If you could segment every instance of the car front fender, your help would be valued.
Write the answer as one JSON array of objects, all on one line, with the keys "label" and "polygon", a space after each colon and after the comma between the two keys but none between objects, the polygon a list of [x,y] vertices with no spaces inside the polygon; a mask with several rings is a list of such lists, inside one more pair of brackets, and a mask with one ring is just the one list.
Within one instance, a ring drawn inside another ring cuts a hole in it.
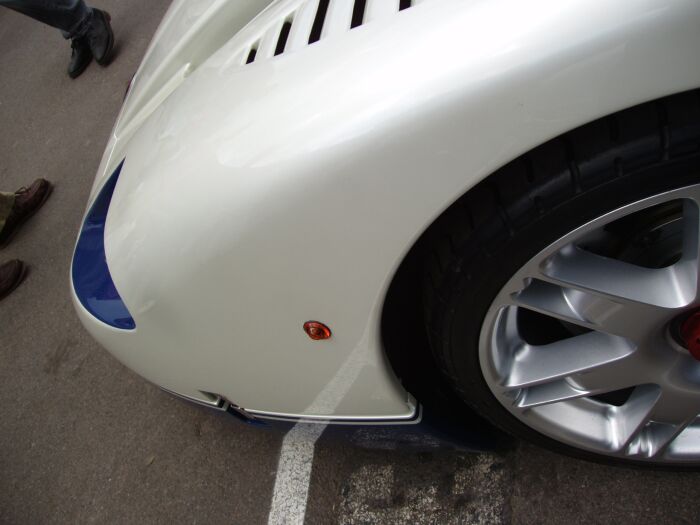
[{"label": "car front fender", "polygon": [[[400,12],[376,8],[361,26],[350,30],[350,2],[332,1],[320,41],[307,44],[317,2],[277,1],[189,73],[125,138],[111,143],[97,179],[102,181],[125,158],[104,229],[107,260],[116,287],[137,324],[130,333],[103,325],[77,304],[85,325],[107,349],[146,378],[170,390],[197,398],[204,391],[218,394],[254,413],[316,418],[412,419],[416,404],[390,370],[380,342],[381,307],[393,275],[416,239],[449,204],[499,167],[544,141],[592,120],[648,100],[699,86],[700,4],[695,0],[528,0],[423,0]],[[332,329],[332,339],[312,342],[301,328],[309,320],[322,321]],[[281,24],[292,17],[292,29],[284,53],[273,56]],[[256,45],[256,61],[245,64]]]}]

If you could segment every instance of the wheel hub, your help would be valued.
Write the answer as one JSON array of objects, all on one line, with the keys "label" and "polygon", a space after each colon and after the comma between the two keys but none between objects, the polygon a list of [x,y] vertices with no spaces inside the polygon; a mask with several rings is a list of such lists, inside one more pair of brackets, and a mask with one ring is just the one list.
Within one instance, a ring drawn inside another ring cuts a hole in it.
[{"label": "wheel hub", "polygon": [[681,341],[695,359],[700,361],[700,309],[695,311],[682,322],[680,329]]}]

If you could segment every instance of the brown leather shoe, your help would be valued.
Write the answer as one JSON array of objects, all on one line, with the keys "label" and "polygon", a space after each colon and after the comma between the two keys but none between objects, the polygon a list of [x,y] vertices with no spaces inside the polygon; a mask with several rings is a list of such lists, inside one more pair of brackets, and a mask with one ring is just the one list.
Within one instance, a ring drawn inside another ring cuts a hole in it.
[{"label": "brown leather shoe", "polygon": [[33,215],[45,202],[51,192],[51,184],[46,180],[41,178],[34,181],[29,188],[21,188],[15,192],[15,200],[12,211],[6,221],[4,226],[0,232],[0,249],[8,244],[12,237],[23,223]]},{"label": "brown leather shoe", "polygon": [[21,260],[12,260],[0,265],[0,301],[11,292],[22,282],[26,274],[27,267]]}]

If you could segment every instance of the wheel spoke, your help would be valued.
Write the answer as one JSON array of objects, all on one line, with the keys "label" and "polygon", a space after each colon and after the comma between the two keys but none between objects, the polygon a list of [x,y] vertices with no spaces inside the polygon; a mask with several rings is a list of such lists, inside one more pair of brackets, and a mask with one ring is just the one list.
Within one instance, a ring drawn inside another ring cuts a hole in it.
[{"label": "wheel spoke", "polygon": [[646,421],[638,426],[635,433],[631,435],[626,444],[626,454],[648,458],[663,456],[687,427],[695,421],[700,413],[700,404],[693,397],[672,395],[668,392],[663,392],[646,415]]},{"label": "wheel spoke", "polygon": [[641,385],[649,380],[645,370],[644,362],[647,357],[638,351],[634,349],[631,353],[618,359],[612,359],[595,366],[543,383],[534,384],[521,388],[514,405],[522,409],[545,405],[578,398],[603,394]]},{"label": "wheel spoke", "polygon": [[591,391],[584,389],[577,388],[565,379],[560,379],[548,383],[536,385],[527,388],[523,388],[514,403],[517,407],[522,409],[531,408],[592,395]]},{"label": "wheel spoke", "polygon": [[538,346],[530,345],[523,342],[515,350],[513,359],[509,361],[510,366],[505,375],[504,386],[508,389],[521,388],[550,382],[554,380],[593,369],[600,368],[625,358],[634,353],[636,347],[624,338],[596,332],[591,332],[550,344]]},{"label": "wheel spoke", "polygon": [[640,434],[648,424],[654,408],[661,396],[661,389],[656,385],[643,385],[636,388],[626,403],[619,407],[610,407],[608,415],[611,428],[613,450],[623,450],[628,448],[631,442],[638,439]]},{"label": "wheel spoke", "polygon": [[541,270],[543,279],[561,285],[591,292],[618,303],[628,301],[667,308],[678,308],[686,306],[694,300],[696,276],[695,265],[684,261],[665,268],[655,269],[642,267],[592,253],[571,244],[558,251],[554,256],[547,259]]},{"label": "wheel spoke", "polygon": [[629,302],[614,302],[607,298],[578,289],[570,288],[539,280],[532,280],[522,291],[512,295],[513,304],[570,323],[590,329],[625,337],[631,340],[644,338],[644,332],[653,329],[660,319],[663,319],[665,312],[661,312],[659,307],[646,304]]},{"label": "wheel spoke", "polygon": [[686,266],[688,272],[694,274],[696,278],[695,285],[696,297],[700,297],[700,212],[698,198],[700,195],[696,195],[693,191],[695,198],[685,200],[683,206],[683,236],[682,257],[680,263]]}]

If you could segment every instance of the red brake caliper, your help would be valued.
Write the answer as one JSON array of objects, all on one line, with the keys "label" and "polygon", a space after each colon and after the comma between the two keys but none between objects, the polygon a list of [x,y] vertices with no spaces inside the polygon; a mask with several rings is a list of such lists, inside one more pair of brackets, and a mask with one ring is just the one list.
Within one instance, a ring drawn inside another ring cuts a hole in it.
[{"label": "red brake caliper", "polygon": [[681,325],[681,336],[686,346],[691,354],[695,359],[700,360],[700,311],[697,311],[688,317]]}]

